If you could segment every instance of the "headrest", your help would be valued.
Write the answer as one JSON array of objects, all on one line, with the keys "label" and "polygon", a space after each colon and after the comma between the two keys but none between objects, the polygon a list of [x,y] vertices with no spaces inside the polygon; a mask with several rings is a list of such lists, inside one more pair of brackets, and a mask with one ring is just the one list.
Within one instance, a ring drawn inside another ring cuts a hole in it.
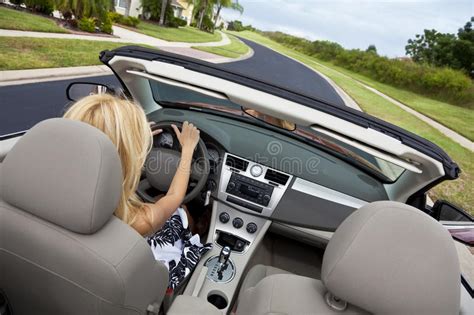
[{"label": "headrest", "polygon": [[2,164],[2,179],[0,183],[0,194],[4,201],[15,207],[74,232],[85,234],[92,234],[102,227],[110,218],[118,205],[121,194],[122,178],[121,162],[116,148],[106,135],[94,127],[82,122],[59,118],[46,120],[38,124],[28,131],[17,143],[8,154]]},{"label": "headrest", "polygon": [[327,288],[332,294],[349,303],[376,314],[459,314],[460,302],[460,267],[454,243],[449,233],[441,224],[419,210],[401,203],[385,201],[365,205],[348,217],[338,228],[327,246],[322,265],[322,280]]}]

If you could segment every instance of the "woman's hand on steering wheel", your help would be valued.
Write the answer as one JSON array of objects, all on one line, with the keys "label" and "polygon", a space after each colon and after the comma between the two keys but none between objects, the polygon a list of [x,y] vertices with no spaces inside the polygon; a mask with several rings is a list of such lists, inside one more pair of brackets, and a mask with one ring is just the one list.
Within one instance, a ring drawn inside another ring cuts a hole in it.
[{"label": "woman's hand on steering wheel", "polygon": [[181,146],[183,151],[190,150],[188,151],[193,152],[196,146],[199,142],[200,137],[200,133],[198,129],[191,123],[185,121],[182,126],[181,132],[175,125],[171,125],[176,134],[178,140]]}]

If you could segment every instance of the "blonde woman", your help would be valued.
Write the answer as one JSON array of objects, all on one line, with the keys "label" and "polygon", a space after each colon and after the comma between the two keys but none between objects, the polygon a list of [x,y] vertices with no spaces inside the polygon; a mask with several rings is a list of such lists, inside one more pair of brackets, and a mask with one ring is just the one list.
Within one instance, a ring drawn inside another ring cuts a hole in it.
[{"label": "blonde woman", "polygon": [[[192,217],[181,206],[188,184],[193,152],[199,141],[199,130],[189,122],[184,122],[181,132],[175,125],[172,126],[181,145],[181,161],[167,193],[154,204],[142,202],[135,193],[139,182],[142,168],[151,147],[153,135],[143,109],[131,102],[106,94],[99,94],[85,97],[74,104],[64,114],[65,118],[82,121],[99,129],[107,135],[117,148],[121,160],[123,175],[122,195],[115,215],[129,225],[146,238],[156,259],[162,261],[170,271],[170,280],[169,287],[174,288],[193,270],[200,256],[210,248],[210,243],[203,246],[200,242],[199,235],[192,235],[189,226]],[[198,259],[189,260],[186,256],[194,256]],[[190,251],[195,255],[185,255]],[[162,131],[158,130],[155,134]]]}]

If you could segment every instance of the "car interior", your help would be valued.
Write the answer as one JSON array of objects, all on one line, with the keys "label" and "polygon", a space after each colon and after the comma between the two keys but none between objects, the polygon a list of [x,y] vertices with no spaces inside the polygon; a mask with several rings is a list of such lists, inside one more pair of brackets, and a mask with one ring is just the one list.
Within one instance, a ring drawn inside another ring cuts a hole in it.
[{"label": "car interior", "polygon": [[[284,98],[208,74],[188,71],[179,65],[157,60],[150,61],[118,55],[110,57],[109,64],[128,91],[123,92],[143,107],[154,129],[164,130],[153,138],[153,147],[145,164],[137,193],[145,201],[153,201],[169,187],[179,156],[179,143],[170,125],[190,121],[200,129],[201,140],[195,153],[189,188],[185,200],[193,217],[204,224],[200,236],[213,245],[183,284],[174,291],[167,290],[169,270],[155,259],[145,239],[113,214],[120,199],[122,171],[118,153],[109,138],[96,128],[81,122],[58,118],[42,121],[20,137],[6,139],[0,155],[0,306],[4,305],[2,314],[370,314],[469,314],[473,309],[471,292],[461,283],[461,268],[455,243],[446,228],[437,220],[408,200],[423,188],[446,175],[446,167],[443,161],[375,129],[363,128],[350,122]],[[247,108],[266,116],[249,115]],[[281,120],[289,123],[290,128],[282,128]]]}]

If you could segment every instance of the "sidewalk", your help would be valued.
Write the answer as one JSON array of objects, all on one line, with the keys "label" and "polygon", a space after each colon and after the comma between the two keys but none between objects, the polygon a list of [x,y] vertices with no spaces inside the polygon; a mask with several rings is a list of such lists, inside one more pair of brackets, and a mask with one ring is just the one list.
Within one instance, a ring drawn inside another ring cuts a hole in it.
[{"label": "sidewalk", "polygon": [[[391,103],[399,107],[405,111],[411,114],[433,127],[452,140],[471,151],[474,151],[474,142],[461,135],[454,131],[423,114],[414,110],[414,109],[387,95],[374,88],[367,85],[345,74],[333,69],[330,70],[336,71],[341,75],[345,77],[353,80],[366,89],[382,97]],[[316,63],[322,67],[329,68],[324,65]]]},{"label": "sidewalk", "polygon": [[[118,37],[108,37],[89,35],[37,32],[10,30],[0,29],[0,37],[26,37],[41,38],[72,39],[115,42],[127,44],[135,44],[152,46],[162,50],[213,63],[223,63],[236,61],[251,57],[253,52],[239,58],[229,58],[198,50],[190,48],[195,45],[204,46],[223,46],[231,43],[230,39],[225,33],[218,31],[221,35],[222,39],[216,42],[199,43],[173,42],[163,40],[114,25],[113,28],[114,34]],[[4,86],[40,82],[69,79],[80,77],[87,77],[113,74],[107,66],[83,66],[81,67],[53,68],[25,70],[0,71],[0,86]]]},{"label": "sidewalk", "polygon": [[[236,61],[251,57],[253,54],[248,54],[239,58],[229,58],[198,50],[190,48],[197,45],[210,47],[227,45],[231,43],[230,39],[225,33],[218,31],[221,35],[222,39],[217,42],[195,43],[166,41],[114,25],[113,29],[115,37],[108,37],[89,35],[37,32],[10,30],[0,29],[0,37],[24,37],[43,38],[66,39],[73,39],[99,41],[144,45],[152,46],[162,50],[213,63],[223,63]],[[2,75],[0,73],[0,82],[5,81],[1,79]]]}]

